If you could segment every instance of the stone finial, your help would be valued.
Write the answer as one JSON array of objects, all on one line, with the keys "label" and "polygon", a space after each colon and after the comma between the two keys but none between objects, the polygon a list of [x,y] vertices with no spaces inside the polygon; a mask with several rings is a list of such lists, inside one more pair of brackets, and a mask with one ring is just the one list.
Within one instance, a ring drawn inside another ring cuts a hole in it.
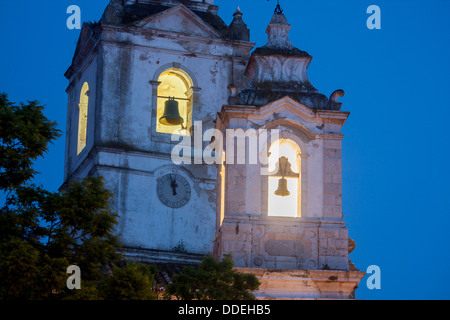
[{"label": "stone finial", "polygon": [[284,14],[280,13],[275,13],[272,18],[267,28],[266,32],[268,35],[268,42],[265,46],[269,48],[286,49],[294,49],[295,47],[291,42],[289,36],[289,32],[291,28]]},{"label": "stone finial", "polygon": [[343,97],[345,94],[344,90],[340,89],[336,90],[332,93],[330,97],[330,101],[334,103],[339,103],[339,97]]},{"label": "stone finial", "polygon": [[232,22],[229,27],[230,29],[230,35],[232,39],[240,40],[245,41],[249,41],[250,39],[250,32],[246,25],[242,19],[243,15],[239,6],[238,6],[235,13],[233,14],[234,18]]},{"label": "stone finial", "polygon": [[235,13],[233,15],[234,18],[231,24],[232,26],[233,24],[234,23],[238,23],[242,24],[243,22],[242,18],[243,14],[241,11],[240,7],[238,6]]},{"label": "stone finial", "polygon": [[238,93],[238,89],[234,84],[230,84],[228,87],[229,93],[231,98],[232,97],[236,97]]},{"label": "stone finial", "polygon": [[331,94],[328,104],[330,110],[340,110],[342,106],[342,104],[343,103],[339,102],[339,98],[344,96],[345,94],[344,90],[340,89],[336,90]]},{"label": "stone finial", "polygon": [[311,91],[316,90],[310,86],[307,74],[307,69],[312,57],[307,53],[296,48],[290,41],[289,36],[290,26],[285,15],[281,13],[275,13],[272,18],[267,28],[268,40],[267,44],[262,47],[255,49],[252,56],[246,71],[246,75],[260,83],[269,82],[286,83],[291,86],[291,82],[296,82],[304,86],[303,90]]},{"label": "stone finial", "polygon": [[330,98],[320,93],[310,82],[308,76],[308,68],[312,58],[308,53],[297,48],[293,45],[289,37],[289,34],[291,26],[281,9],[275,11],[266,30],[268,36],[268,40],[267,44],[254,50],[251,56],[245,72],[246,77],[249,81],[247,87],[239,92],[238,96],[230,98],[230,102],[245,105],[265,105],[272,101],[288,96],[295,100],[312,109],[329,110],[341,110],[342,104],[337,100],[343,93],[343,91],[336,91]]}]

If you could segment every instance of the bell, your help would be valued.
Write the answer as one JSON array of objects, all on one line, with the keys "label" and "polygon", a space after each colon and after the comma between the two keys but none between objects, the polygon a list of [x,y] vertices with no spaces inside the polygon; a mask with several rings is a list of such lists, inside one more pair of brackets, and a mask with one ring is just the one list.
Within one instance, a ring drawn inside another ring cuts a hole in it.
[{"label": "bell", "polygon": [[281,178],[279,181],[278,185],[278,189],[275,191],[275,195],[283,197],[291,195],[287,187],[287,181],[285,178]]},{"label": "bell", "polygon": [[174,126],[182,124],[184,121],[182,117],[180,116],[179,111],[179,105],[177,101],[173,98],[169,98],[165,103],[165,108],[163,116],[159,119],[159,122],[164,125]]}]

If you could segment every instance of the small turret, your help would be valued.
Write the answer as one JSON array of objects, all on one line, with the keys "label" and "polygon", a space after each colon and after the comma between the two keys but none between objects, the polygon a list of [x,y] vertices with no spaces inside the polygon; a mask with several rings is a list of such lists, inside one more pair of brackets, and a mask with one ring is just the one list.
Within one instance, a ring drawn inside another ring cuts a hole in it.
[{"label": "small turret", "polygon": [[250,31],[247,27],[242,18],[243,14],[238,5],[236,12],[233,14],[234,18],[229,27],[230,31],[230,38],[234,40],[238,40],[249,41],[250,39]]}]

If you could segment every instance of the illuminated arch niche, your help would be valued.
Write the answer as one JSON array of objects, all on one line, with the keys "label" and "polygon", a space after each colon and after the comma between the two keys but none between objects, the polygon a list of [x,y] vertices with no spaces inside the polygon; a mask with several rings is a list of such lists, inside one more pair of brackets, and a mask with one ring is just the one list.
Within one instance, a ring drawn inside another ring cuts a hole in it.
[{"label": "illuminated arch niche", "polygon": [[[170,134],[174,133],[182,135],[190,135],[190,131],[192,126],[193,85],[193,82],[187,73],[180,69],[174,68],[169,68],[160,74],[158,81],[159,82],[157,94],[158,95],[157,102],[157,112],[156,131],[162,133],[166,133]],[[184,121],[181,125],[175,126],[170,126],[159,123],[159,119],[164,115],[165,103],[168,99],[167,97],[181,98],[181,100],[177,100],[179,107],[179,112]]]},{"label": "illuminated arch niche", "polygon": [[89,90],[89,86],[87,82],[85,82],[82,87],[80,95],[79,108],[79,117],[78,132],[77,155],[81,153],[86,146],[87,138],[87,128],[88,112],[89,96],[90,92]]},{"label": "illuminated arch niche", "polygon": [[299,177],[286,177],[288,185],[288,189],[291,195],[283,197],[275,195],[280,177],[268,177],[268,216],[299,217],[301,216],[301,178],[300,174],[301,170],[301,151],[297,143],[289,139],[280,139],[274,142],[269,149],[269,171],[272,172],[276,169],[276,165],[280,157],[286,157],[291,165],[292,172],[299,173]]}]

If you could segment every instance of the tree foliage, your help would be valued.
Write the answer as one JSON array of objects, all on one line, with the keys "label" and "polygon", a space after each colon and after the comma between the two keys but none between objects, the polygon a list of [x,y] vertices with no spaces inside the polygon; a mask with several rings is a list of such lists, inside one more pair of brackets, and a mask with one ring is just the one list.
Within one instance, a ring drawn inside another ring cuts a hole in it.
[{"label": "tree foliage", "polygon": [[258,289],[260,284],[259,280],[253,274],[244,274],[233,270],[233,261],[231,255],[225,255],[222,261],[217,261],[213,256],[208,256],[203,259],[198,269],[191,267],[184,268],[182,272],[174,276],[173,281],[166,290],[166,298],[174,297],[183,300],[253,300],[255,298],[252,292]]},{"label": "tree foliage", "polygon": [[[0,300],[11,299],[33,300],[50,299],[78,299],[145,300],[158,298],[152,288],[157,271],[155,267],[133,262],[126,262],[118,252],[120,245],[113,232],[118,223],[118,216],[109,209],[111,195],[100,177],[91,177],[67,184],[60,192],[50,192],[41,187],[29,184],[36,172],[32,167],[34,161],[48,151],[48,145],[61,135],[55,124],[43,115],[43,107],[36,101],[17,106],[9,101],[6,94],[0,94],[0,191],[8,191],[7,203],[0,209]],[[255,298],[251,292],[259,288],[259,282],[254,275],[242,274],[234,271],[231,256],[227,256],[220,262],[208,255],[197,270],[189,267],[174,277],[174,283],[167,288],[166,296],[181,299],[247,300]],[[81,290],[71,290],[67,288],[67,267],[77,265],[81,271]]]},{"label": "tree foliage", "polygon": [[108,210],[109,191],[105,190],[101,178],[90,177],[80,182],[71,183],[63,192],[52,193],[35,186],[19,187],[0,211],[0,277],[1,281],[0,298],[19,298],[42,299],[50,298],[56,291],[63,297],[71,292],[66,290],[67,266],[78,265],[83,272],[83,281],[100,281],[103,277],[102,268],[111,262],[120,260],[116,250],[119,244],[112,233],[117,222],[116,216]]},{"label": "tree foliage", "polygon": [[[42,114],[43,108],[37,101],[17,106],[7,100],[7,94],[0,94],[0,190],[9,191],[6,203],[0,210],[0,299],[154,299],[151,288],[155,271],[147,266],[128,264],[123,268],[116,267],[123,259],[117,251],[120,246],[117,239],[113,234],[117,221],[117,215],[110,211],[109,202],[112,195],[105,189],[102,179],[98,177],[92,177],[68,184],[61,192],[51,192],[29,183],[36,173],[32,167],[34,161],[48,150],[48,145],[61,134],[56,128],[56,123],[49,120]],[[70,291],[67,287],[66,282],[69,276],[66,272],[69,265],[77,265],[82,271],[82,289]]]},{"label": "tree foliage", "polygon": [[152,288],[155,275],[157,271],[156,267],[140,263],[131,262],[124,268],[120,268],[114,265],[113,275],[115,276],[106,278],[106,280],[103,292],[105,299],[114,300],[152,300],[156,299],[156,295]]},{"label": "tree foliage", "polygon": [[0,190],[12,190],[29,180],[37,173],[32,168],[33,161],[42,156],[48,151],[48,144],[52,142],[61,135],[61,131],[56,128],[56,123],[47,119],[42,112],[44,108],[36,101],[32,101],[27,104],[16,105],[9,101],[6,93],[0,93]]}]

